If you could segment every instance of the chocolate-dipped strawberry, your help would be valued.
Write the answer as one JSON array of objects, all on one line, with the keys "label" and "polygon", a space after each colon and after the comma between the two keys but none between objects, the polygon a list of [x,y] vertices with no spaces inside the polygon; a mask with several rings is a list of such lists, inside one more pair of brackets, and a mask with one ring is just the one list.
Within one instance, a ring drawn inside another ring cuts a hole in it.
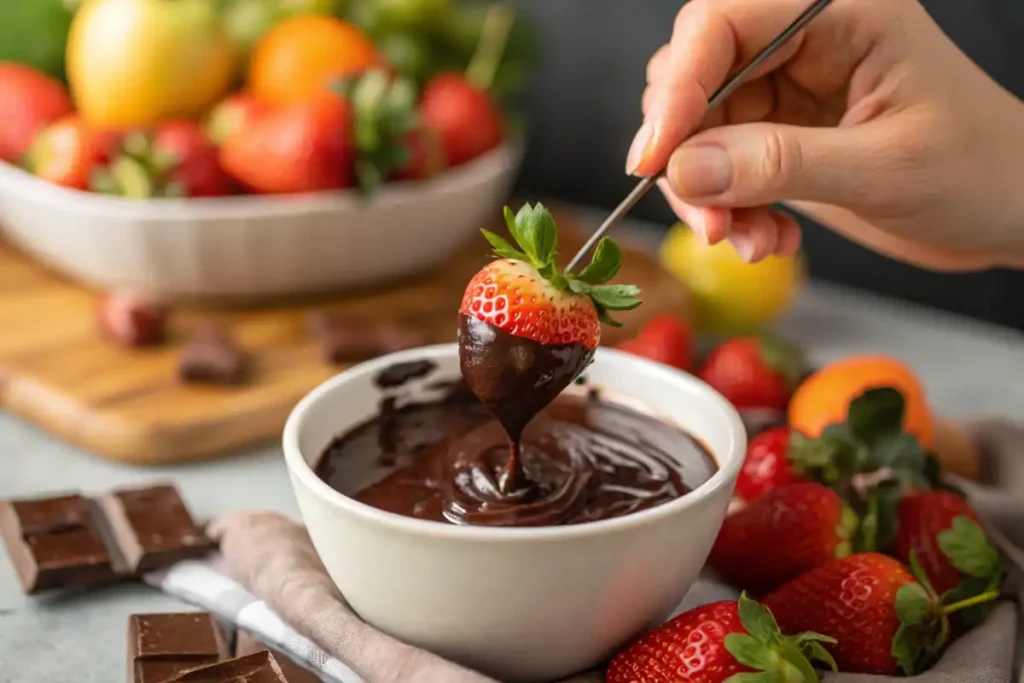
[{"label": "chocolate-dipped strawberry", "polygon": [[498,258],[480,270],[468,284],[460,308],[459,346],[461,371],[468,386],[496,417],[510,439],[510,457],[497,483],[503,493],[509,493],[525,485],[518,449],[521,433],[532,418],[578,377],[591,361],[601,336],[601,323],[619,325],[607,315],[609,311],[633,309],[640,304],[638,287],[606,284],[620,270],[621,252],[615,242],[606,237],[599,242],[590,264],[577,274],[564,273],[556,264],[557,226],[547,207],[526,205],[516,214],[506,207],[505,220],[516,247],[490,231],[483,231]]}]

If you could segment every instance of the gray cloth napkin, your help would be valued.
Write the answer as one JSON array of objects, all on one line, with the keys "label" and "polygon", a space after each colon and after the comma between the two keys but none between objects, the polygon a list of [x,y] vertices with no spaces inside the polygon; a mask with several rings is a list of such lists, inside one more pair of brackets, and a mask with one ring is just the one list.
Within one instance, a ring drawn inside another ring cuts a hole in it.
[{"label": "gray cloth napkin", "polygon": [[[496,683],[489,678],[384,635],[356,617],[328,577],[303,527],[277,514],[265,512],[235,512],[218,519],[210,531],[220,542],[220,555],[208,561],[188,561],[146,577],[151,584],[213,612],[251,632],[272,647],[286,653],[327,681],[346,683]],[[972,424],[972,434],[982,450],[984,485],[960,482],[985,520],[998,530],[1019,567],[1011,572],[1011,586],[1024,587],[1024,561],[1024,505],[1024,429],[1001,421]],[[953,644],[933,669],[912,679],[846,674],[829,674],[826,683],[877,683],[912,680],[924,683],[1024,683],[1024,671],[1014,657],[1021,650],[1020,600],[1002,603],[985,623]],[[703,576],[687,595],[675,613],[712,601],[737,598],[735,589]],[[602,683],[605,675],[599,670],[569,678],[562,683]]]}]

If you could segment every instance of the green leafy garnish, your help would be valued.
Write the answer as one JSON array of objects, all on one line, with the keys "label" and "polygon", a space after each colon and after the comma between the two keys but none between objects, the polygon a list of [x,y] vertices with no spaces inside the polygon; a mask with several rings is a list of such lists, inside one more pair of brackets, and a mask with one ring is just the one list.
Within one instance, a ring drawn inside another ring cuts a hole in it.
[{"label": "green leafy garnish", "polygon": [[356,77],[342,81],[338,86],[339,92],[351,102],[354,118],[354,138],[356,150],[356,174],[360,191],[369,196],[397,169],[409,161],[409,152],[405,144],[405,136],[420,124],[416,102],[416,88],[412,81],[404,78],[394,78],[382,70],[373,70]]},{"label": "green leafy garnish", "polygon": [[610,317],[608,312],[632,310],[641,304],[639,288],[633,285],[620,285],[606,284],[620,271],[622,251],[614,241],[606,237],[600,240],[588,265],[577,274],[568,273],[557,266],[557,226],[549,210],[541,203],[532,206],[526,203],[517,214],[505,206],[504,215],[507,228],[516,246],[491,231],[483,230],[483,234],[499,257],[521,261],[532,266],[559,291],[588,296],[593,303],[602,322],[618,328],[621,324]]},{"label": "green leafy garnish", "polygon": [[835,639],[820,634],[807,632],[792,637],[783,635],[769,609],[747,597],[745,593],[739,597],[738,610],[740,621],[747,633],[731,633],[724,638],[725,647],[739,663],[756,670],[752,672],[737,674],[727,679],[727,683],[771,683],[775,681],[790,681],[802,683],[813,683],[820,680],[812,661],[832,671],[837,671],[836,662],[822,644],[836,644]]}]

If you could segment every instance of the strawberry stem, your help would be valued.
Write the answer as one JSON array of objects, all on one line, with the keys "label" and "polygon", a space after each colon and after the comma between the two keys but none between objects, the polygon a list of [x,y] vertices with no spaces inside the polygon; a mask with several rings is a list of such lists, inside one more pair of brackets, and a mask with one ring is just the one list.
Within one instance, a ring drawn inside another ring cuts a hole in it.
[{"label": "strawberry stem", "polygon": [[999,590],[992,590],[951,604],[943,607],[942,612],[947,615],[952,614],[958,611],[991,601],[999,598],[1001,594]]},{"label": "strawberry stem", "polygon": [[466,79],[483,92],[491,89],[504,56],[512,27],[515,21],[515,12],[509,3],[493,5],[488,11],[484,21],[479,44],[466,69]]}]

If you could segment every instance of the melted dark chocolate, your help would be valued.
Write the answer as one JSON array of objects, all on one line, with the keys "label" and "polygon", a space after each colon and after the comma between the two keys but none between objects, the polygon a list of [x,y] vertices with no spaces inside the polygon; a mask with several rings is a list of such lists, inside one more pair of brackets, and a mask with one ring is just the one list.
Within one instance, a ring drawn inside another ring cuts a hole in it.
[{"label": "melted dark chocolate", "polygon": [[554,400],[523,430],[521,459],[524,483],[505,493],[499,485],[508,461],[507,436],[485,406],[464,389],[434,403],[402,406],[347,433],[329,446],[316,466],[317,475],[332,487],[351,496],[352,460],[365,464],[394,463],[398,468],[354,495],[357,500],[380,509],[415,518],[464,525],[499,526],[539,526],[583,523],[626,515],[674,500],[706,481],[717,470],[714,461],[696,441],[678,428],[631,409],[591,397],[563,396]]},{"label": "melted dark chocolate", "polygon": [[519,451],[523,430],[538,412],[550,403],[575,380],[593,359],[594,351],[579,344],[542,344],[527,338],[509,334],[471,316],[461,314],[458,336],[462,377],[470,389],[487,407],[505,430],[510,448],[503,473],[496,483],[502,493],[509,494],[526,485],[524,466]]}]

